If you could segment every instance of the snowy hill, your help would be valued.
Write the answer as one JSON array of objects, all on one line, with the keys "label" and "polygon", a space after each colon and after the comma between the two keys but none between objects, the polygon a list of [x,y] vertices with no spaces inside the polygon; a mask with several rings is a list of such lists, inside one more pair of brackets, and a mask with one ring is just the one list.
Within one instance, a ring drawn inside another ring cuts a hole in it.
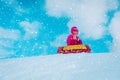
[{"label": "snowy hill", "polygon": [[111,53],[106,53],[108,54],[101,53],[103,54],[79,54],[61,55],[51,55],[47,56],[31,57],[14,59],[0,60],[0,80],[120,80],[120,55]]}]

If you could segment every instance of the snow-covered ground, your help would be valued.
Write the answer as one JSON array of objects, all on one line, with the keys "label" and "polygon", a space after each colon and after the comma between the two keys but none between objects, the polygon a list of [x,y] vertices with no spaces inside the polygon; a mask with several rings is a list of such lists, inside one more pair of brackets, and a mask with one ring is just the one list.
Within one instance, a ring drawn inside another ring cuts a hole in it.
[{"label": "snow-covered ground", "polygon": [[44,56],[32,57],[22,58],[12,59],[0,60],[0,80],[120,80],[120,55],[116,53],[102,53],[100,54],[79,54],[61,55],[52,55]]}]

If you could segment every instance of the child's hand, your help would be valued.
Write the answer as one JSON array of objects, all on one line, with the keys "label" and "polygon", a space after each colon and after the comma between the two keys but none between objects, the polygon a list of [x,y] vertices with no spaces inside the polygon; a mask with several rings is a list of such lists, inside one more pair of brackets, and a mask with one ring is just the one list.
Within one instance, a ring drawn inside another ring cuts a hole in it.
[{"label": "child's hand", "polygon": [[78,40],[79,41],[80,41],[79,37]]}]

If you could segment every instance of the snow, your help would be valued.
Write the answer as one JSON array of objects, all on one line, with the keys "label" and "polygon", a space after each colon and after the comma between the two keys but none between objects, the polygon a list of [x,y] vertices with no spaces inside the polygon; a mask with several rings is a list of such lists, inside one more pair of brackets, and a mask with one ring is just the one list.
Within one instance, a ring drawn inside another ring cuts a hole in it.
[{"label": "snow", "polygon": [[0,60],[0,80],[120,80],[120,55],[117,53],[101,53],[99,54],[78,54],[60,55],[52,55],[44,56],[30,57],[22,58],[6,59]]}]

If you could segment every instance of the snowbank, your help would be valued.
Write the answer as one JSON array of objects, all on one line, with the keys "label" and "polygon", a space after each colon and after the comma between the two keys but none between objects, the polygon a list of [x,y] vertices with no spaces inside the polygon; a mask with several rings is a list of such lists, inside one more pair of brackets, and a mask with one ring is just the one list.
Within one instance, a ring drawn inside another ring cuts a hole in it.
[{"label": "snowbank", "polygon": [[120,80],[120,55],[111,53],[106,53],[108,54],[78,54],[62,55],[58,55],[40,56],[36,57],[20,58],[16,59],[0,60],[0,80]]}]

